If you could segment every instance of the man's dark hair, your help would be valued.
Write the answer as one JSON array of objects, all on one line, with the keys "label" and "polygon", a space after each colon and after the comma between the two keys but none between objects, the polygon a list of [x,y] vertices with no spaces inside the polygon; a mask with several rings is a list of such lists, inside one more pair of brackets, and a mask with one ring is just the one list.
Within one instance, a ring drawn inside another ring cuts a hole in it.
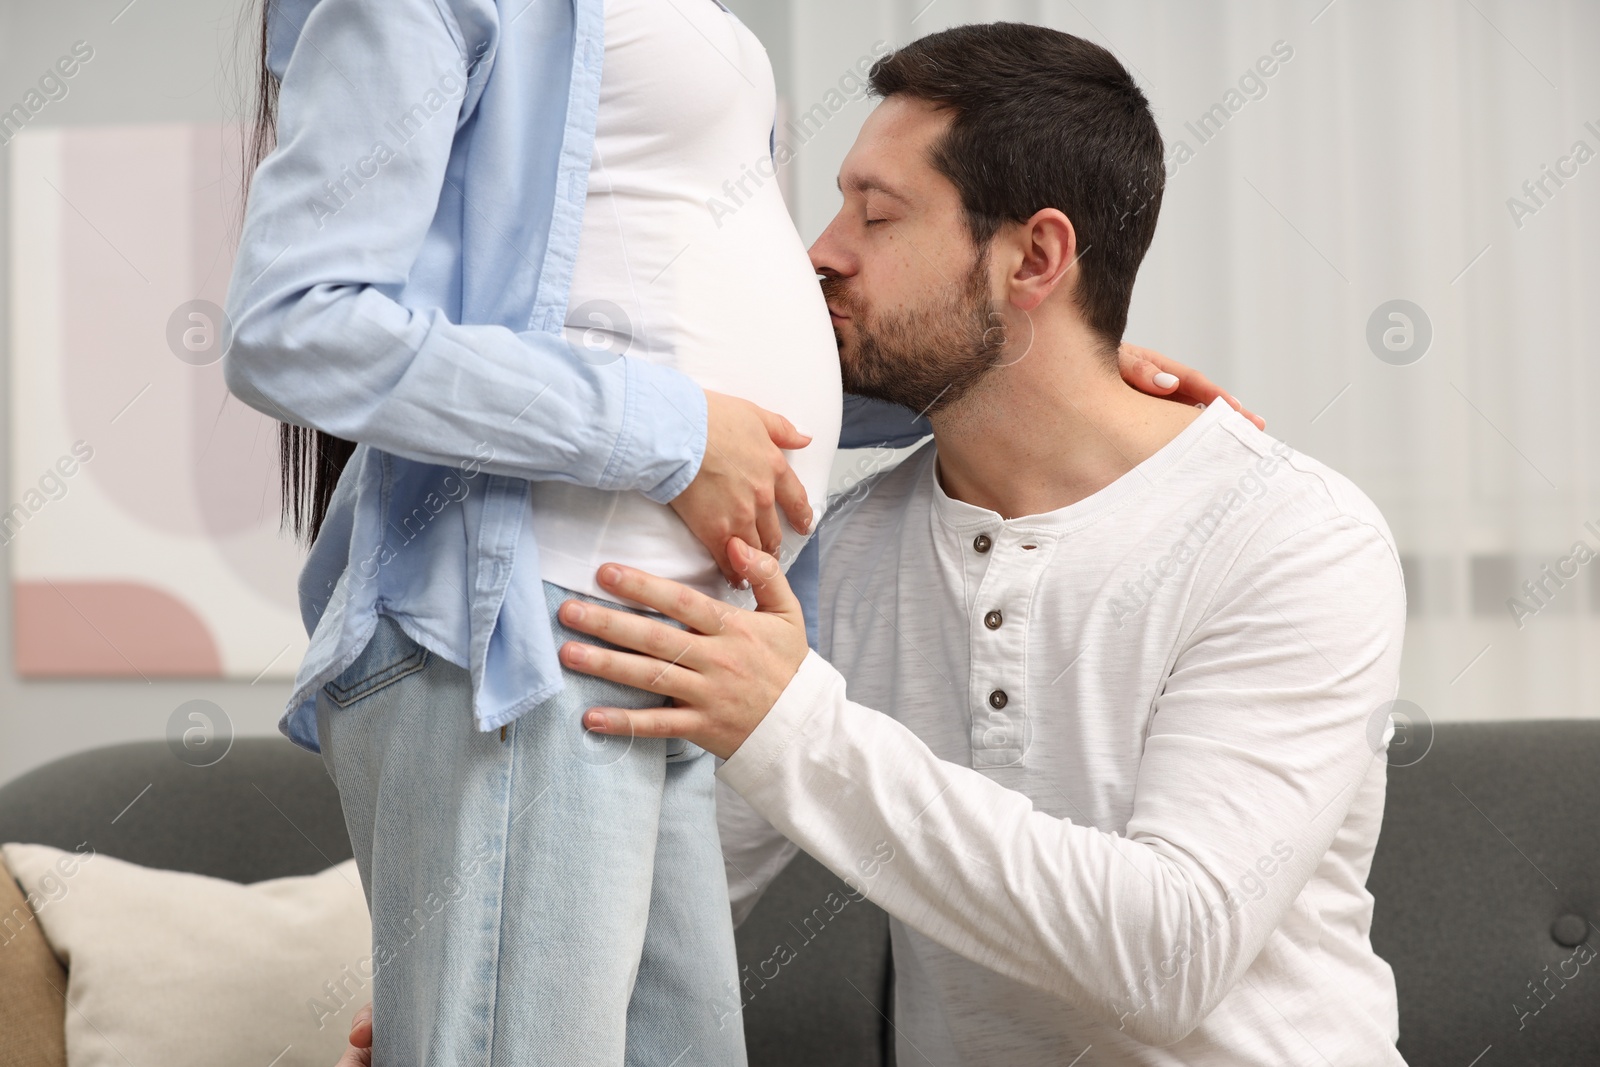
[{"label": "man's dark hair", "polygon": [[1137,269],[1152,240],[1164,184],[1163,141],[1145,96],[1120,62],[1103,47],[1070,34],[1020,22],[957,26],[922,38],[878,60],[868,76],[871,94],[885,98],[900,95],[924,100],[955,112],[948,132],[932,150],[931,164],[958,188],[972,239],[983,250],[1004,222],[1023,222],[1043,208],[1056,208],[1068,216],[1076,231],[1081,282],[1075,296],[1089,327],[1108,341],[1113,352],[1123,335]]}]

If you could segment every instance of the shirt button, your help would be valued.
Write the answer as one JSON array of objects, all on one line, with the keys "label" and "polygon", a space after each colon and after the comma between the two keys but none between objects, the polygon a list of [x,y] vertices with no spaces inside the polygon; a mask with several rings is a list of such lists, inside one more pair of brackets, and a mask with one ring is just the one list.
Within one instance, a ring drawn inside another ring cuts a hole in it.
[{"label": "shirt button", "polygon": [[980,534],[974,539],[973,546],[974,550],[979,553],[987,553],[993,545],[991,539],[988,535]]},{"label": "shirt button", "polygon": [[998,629],[1002,625],[1003,619],[1002,613],[998,610],[993,610],[984,615],[984,623],[989,629],[994,630]]},{"label": "shirt button", "polygon": [[989,694],[988,700],[990,705],[996,709],[1001,709],[1005,707],[1008,701],[1007,695],[1003,690],[997,689]]}]

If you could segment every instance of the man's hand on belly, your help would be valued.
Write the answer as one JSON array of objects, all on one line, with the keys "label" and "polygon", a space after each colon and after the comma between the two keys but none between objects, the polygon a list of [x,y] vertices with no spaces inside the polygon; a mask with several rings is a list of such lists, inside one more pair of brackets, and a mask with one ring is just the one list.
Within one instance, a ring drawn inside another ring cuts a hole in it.
[{"label": "man's hand on belly", "polygon": [[801,433],[785,418],[742,399],[707,390],[707,442],[701,465],[691,484],[669,503],[698,539],[709,549],[724,577],[734,584],[742,578],[729,559],[727,548],[730,536],[775,553],[783,543],[778,516],[780,507],[796,531],[807,532],[813,515],[805,488],[790,466],[782,449],[801,449],[810,443],[811,437]]},{"label": "man's hand on belly", "polygon": [[739,576],[749,580],[757,601],[757,611],[740,610],[675,582],[615,563],[601,566],[597,580],[604,589],[657,610],[691,628],[689,633],[642,616],[569,599],[560,608],[560,619],[568,627],[640,654],[600,648],[583,642],[569,641],[559,651],[565,667],[674,699],[673,707],[641,710],[594,708],[585,713],[584,726],[598,733],[654,737],[682,737],[726,760],[770,711],[809,652],[801,608],[775,559],[736,537],[729,541],[727,555]]}]

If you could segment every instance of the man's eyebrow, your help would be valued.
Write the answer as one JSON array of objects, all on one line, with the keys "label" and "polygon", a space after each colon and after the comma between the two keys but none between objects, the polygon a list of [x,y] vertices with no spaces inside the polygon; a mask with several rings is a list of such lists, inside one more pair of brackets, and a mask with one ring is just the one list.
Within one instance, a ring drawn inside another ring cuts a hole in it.
[{"label": "man's eyebrow", "polygon": [[[908,199],[902,193],[878,179],[870,176],[852,176],[849,185],[850,190],[864,195],[875,192],[902,201]],[[843,193],[845,189],[841,179],[836,176],[836,187]]]}]

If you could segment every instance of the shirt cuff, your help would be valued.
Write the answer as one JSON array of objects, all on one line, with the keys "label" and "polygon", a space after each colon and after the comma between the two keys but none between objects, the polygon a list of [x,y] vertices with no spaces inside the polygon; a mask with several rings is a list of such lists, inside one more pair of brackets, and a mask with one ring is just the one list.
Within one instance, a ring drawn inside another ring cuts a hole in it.
[{"label": "shirt cuff", "polygon": [[716,771],[716,776],[744,796],[757,788],[769,777],[771,768],[782,758],[790,745],[801,733],[808,719],[824,705],[829,688],[841,678],[836,669],[815,651],[808,650],[806,657],[769,712],[737,749]]},{"label": "shirt cuff", "polygon": [[638,490],[654,503],[667,504],[689,486],[699,471],[707,444],[708,424],[706,392],[688,376],[675,369],[642,359],[624,356],[627,377],[624,422],[601,488]]}]

